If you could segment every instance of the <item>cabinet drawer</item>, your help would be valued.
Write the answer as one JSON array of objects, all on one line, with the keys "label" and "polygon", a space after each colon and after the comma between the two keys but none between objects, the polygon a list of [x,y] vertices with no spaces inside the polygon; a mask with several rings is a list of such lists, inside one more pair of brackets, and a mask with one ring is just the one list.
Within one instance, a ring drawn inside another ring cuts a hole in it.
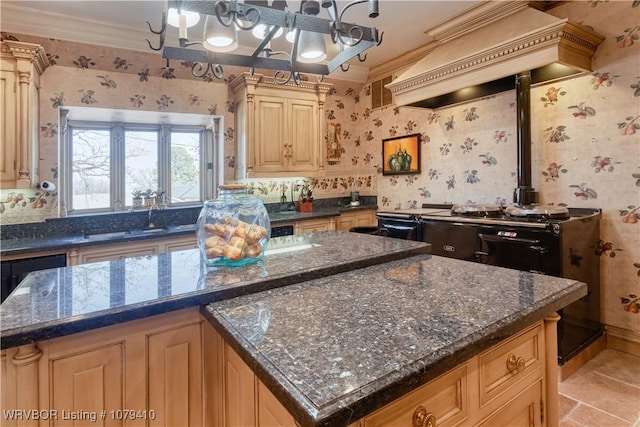
[{"label": "cabinet drawer", "polygon": [[517,395],[506,404],[480,423],[477,427],[507,426],[512,427],[540,427],[542,424],[542,408],[541,406],[543,381],[539,379],[521,393]]},{"label": "cabinet drawer", "polygon": [[468,418],[469,412],[468,374],[469,364],[464,364],[450,371],[366,417],[362,423],[363,427],[404,427],[414,425],[413,420],[414,414],[420,410],[425,414],[432,414],[435,418],[433,424],[441,427],[459,425]]},{"label": "cabinet drawer", "polygon": [[535,381],[544,365],[544,331],[542,322],[538,322],[533,326],[484,353],[479,356],[480,406],[482,407],[516,384],[524,380],[531,382]]}]

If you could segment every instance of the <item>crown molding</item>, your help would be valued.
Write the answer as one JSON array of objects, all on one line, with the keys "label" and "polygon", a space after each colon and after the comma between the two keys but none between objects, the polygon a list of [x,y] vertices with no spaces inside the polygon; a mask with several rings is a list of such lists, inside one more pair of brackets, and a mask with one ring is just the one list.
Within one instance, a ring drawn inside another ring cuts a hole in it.
[{"label": "crown molding", "polygon": [[36,36],[52,39],[56,39],[124,49],[149,52],[149,48],[145,41],[149,36],[148,30],[115,25],[105,22],[74,17],[55,13],[40,11],[12,4],[2,3],[1,25],[3,32]]}]

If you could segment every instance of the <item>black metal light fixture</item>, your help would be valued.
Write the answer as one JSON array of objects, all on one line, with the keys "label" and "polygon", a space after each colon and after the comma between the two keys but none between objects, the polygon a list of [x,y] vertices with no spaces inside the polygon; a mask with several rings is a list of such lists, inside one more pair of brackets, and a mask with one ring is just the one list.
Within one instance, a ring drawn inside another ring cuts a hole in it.
[{"label": "black metal light fixture", "polygon": [[[356,57],[363,63],[366,59],[366,50],[381,43],[383,34],[374,28],[343,22],[343,14],[353,6],[362,3],[368,3],[368,17],[373,18],[378,16],[378,0],[353,0],[339,11],[335,0],[303,0],[297,12],[286,11],[286,1],[274,0],[270,8],[266,1],[211,0],[205,1],[183,0],[166,2],[160,30],[155,31],[147,21],[151,32],[159,36],[159,44],[156,48],[147,39],[150,49],[161,52],[164,59],[192,62],[192,74],[197,77],[203,77],[210,73],[218,79],[223,77],[223,65],[247,67],[253,72],[257,68],[275,70],[274,82],[286,85],[292,78],[297,85],[301,80],[301,73],[318,75],[320,80],[338,68],[346,72],[349,67],[348,61]],[[237,31],[250,31],[259,39],[258,46],[249,54],[230,53],[238,47]],[[187,35],[187,29],[196,23],[203,14],[206,22],[202,40],[190,41]],[[290,51],[272,51],[270,41],[287,32],[287,40],[292,43]],[[166,43],[167,24],[179,27],[178,46],[171,46]],[[325,34],[336,47],[339,53],[325,63],[319,63],[327,57]],[[318,17],[321,7],[325,9],[329,18]]]}]

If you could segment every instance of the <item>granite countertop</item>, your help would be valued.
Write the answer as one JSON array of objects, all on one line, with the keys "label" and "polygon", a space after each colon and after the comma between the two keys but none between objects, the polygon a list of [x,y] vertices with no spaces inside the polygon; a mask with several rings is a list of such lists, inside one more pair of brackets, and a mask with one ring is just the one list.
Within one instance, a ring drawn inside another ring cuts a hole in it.
[{"label": "granite countertop", "polygon": [[209,303],[329,275],[431,251],[428,244],[354,233],[331,231],[271,238],[264,260],[238,269],[230,267],[206,270],[202,265],[199,250],[191,250],[86,264],[77,266],[31,272],[0,307],[0,347],[7,348],[92,329],[180,309]]},{"label": "granite countertop", "polygon": [[[154,239],[180,236],[195,233],[196,224],[187,224],[185,225],[170,225],[149,230],[135,229],[128,231],[117,230],[91,234],[87,233],[73,232],[59,236],[46,236],[3,239],[0,249],[0,256],[6,256],[32,254],[36,254],[40,252],[64,251],[75,248],[117,243],[135,242]],[[344,212],[377,209],[377,205],[364,205],[357,207],[346,207],[342,206],[326,207],[309,212],[286,211],[270,212],[270,217],[272,226],[311,219],[338,216]]]},{"label": "granite countertop", "polygon": [[302,426],[341,426],[349,424],[405,394],[527,326],[586,295],[587,286],[577,281],[428,255],[420,255],[267,291],[213,303],[202,309],[203,313]]}]

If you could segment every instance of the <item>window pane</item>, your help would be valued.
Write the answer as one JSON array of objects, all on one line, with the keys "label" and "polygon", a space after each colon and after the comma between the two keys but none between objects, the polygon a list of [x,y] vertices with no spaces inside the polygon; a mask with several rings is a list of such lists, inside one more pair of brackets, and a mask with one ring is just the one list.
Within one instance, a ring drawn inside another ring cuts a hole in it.
[{"label": "window pane", "polygon": [[110,130],[73,129],[72,136],[72,207],[79,210],[84,209],[106,208],[110,206],[111,195],[110,188]]},{"label": "window pane", "polygon": [[201,158],[200,157],[200,146],[201,132],[171,132],[171,203],[178,203],[200,201],[200,177],[199,170]]},{"label": "window pane", "polygon": [[149,189],[158,190],[158,131],[125,131],[125,194],[129,201],[132,192],[137,190],[142,191]]}]

